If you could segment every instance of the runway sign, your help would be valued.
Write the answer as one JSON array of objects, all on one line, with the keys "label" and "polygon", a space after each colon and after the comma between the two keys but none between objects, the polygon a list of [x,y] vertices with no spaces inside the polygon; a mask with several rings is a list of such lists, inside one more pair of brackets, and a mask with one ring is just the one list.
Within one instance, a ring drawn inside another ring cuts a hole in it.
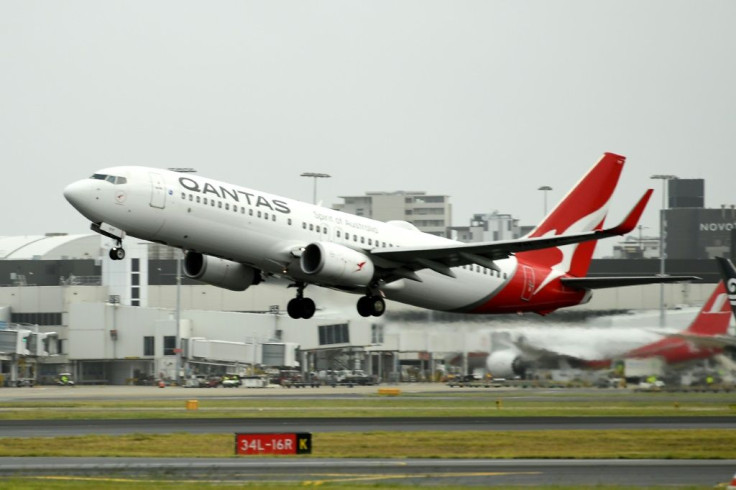
[{"label": "runway sign", "polygon": [[311,433],[235,433],[235,454],[240,455],[275,454],[310,454],[312,445],[311,442]]}]

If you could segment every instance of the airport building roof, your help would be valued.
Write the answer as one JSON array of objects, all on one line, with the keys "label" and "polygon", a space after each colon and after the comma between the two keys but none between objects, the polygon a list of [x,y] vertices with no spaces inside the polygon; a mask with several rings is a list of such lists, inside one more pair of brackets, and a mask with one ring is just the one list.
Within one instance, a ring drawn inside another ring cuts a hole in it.
[{"label": "airport building roof", "polygon": [[45,235],[15,236],[0,237],[0,260],[58,260],[81,259],[96,259],[100,256],[101,238],[98,234],[78,234],[74,235],[64,234],[47,234]]}]

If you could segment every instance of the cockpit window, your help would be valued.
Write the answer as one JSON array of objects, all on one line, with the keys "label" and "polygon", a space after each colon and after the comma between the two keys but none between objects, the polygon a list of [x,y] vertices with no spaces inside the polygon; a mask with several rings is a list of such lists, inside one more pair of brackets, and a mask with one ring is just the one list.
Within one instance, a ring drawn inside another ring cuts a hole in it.
[{"label": "cockpit window", "polygon": [[116,176],[104,174],[93,174],[90,178],[97,180],[103,180],[111,183],[117,185],[125,184],[128,180],[124,177]]}]

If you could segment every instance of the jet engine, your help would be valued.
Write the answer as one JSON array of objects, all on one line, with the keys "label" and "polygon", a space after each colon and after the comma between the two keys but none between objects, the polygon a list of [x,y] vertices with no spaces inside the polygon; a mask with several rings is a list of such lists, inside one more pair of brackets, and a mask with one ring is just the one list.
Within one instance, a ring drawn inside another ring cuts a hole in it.
[{"label": "jet engine", "polygon": [[187,277],[198,280],[211,285],[235,291],[243,291],[252,285],[258,284],[261,280],[260,271],[249,266],[239,263],[215,257],[209,256],[196,252],[187,252],[184,261],[184,272]]},{"label": "jet engine", "polygon": [[348,287],[365,287],[373,280],[375,269],[373,263],[365,254],[338,244],[327,242],[316,242],[308,245],[304,250],[300,258],[300,267],[305,274],[314,276],[315,281],[329,285]]},{"label": "jet engine", "polygon": [[486,361],[486,366],[488,371],[496,378],[512,378],[515,376],[523,376],[527,368],[527,364],[516,351],[509,349],[491,352]]}]

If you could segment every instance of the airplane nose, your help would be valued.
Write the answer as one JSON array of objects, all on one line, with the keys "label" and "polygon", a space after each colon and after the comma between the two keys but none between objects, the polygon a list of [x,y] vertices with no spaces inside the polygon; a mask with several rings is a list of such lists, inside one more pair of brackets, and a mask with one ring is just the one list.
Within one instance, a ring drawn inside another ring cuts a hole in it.
[{"label": "airplane nose", "polygon": [[76,181],[65,188],[63,192],[64,196],[69,203],[78,208],[82,201],[85,185],[85,181]]}]

